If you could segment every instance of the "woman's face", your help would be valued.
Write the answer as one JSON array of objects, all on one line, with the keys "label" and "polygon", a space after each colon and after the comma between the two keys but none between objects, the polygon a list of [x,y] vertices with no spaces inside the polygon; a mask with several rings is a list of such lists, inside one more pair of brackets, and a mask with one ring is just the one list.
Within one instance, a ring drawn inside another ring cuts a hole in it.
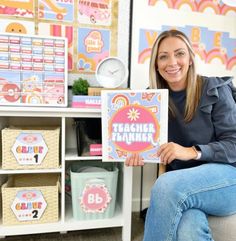
[{"label": "woman's face", "polygon": [[191,61],[189,51],[184,41],[177,37],[166,37],[161,43],[158,50],[156,63],[160,75],[165,79],[169,86],[171,90],[177,91],[182,90],[186,88],[186,82],[189,66],[193,62]]}]

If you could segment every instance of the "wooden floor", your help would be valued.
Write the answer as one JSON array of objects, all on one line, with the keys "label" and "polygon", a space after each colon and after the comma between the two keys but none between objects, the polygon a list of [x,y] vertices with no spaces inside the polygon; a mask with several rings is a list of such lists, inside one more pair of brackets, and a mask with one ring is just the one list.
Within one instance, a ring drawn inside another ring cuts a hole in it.
[{"label": "wooden floor", "polygon": [[[71,231],[65,234],[56,233],[40,234],[29,235],[13,236],[8,236],[4,239],[1,240],[4,241],[57,241],[121,241],[121,228],[108,228],[104,229],[85,230],[81,231]],[[143,233],[144,225],[143,219],[139,218],[139,213],[133,213],[132,216],[132,236],[131,240],[134,241],[142,241],[143,237]]]}]

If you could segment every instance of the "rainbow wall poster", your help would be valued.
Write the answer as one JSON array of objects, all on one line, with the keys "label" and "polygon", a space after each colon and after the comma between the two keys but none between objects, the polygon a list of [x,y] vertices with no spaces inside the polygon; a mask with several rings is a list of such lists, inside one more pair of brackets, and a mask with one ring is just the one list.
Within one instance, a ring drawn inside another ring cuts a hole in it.
[{"label": "rainbow wall poster", "polygon": [[175,9],[183,11],[190,11],[202,13],[207,13],[221,15],[232,15],[236,16],[236,7],[230,6],[225,4],[221,1],[205,0],[198,0],[194,1],[190,0],[149,0],[147,5],[154,7],[159,7],[159,4],[164,4],[167,8],[171,9]]},{"label": "rainbow wall poster", "polygon": [[[236,38],[231,38],[227,32],[212,31],[207,28],[201,27],[186,26],[184,27],[177,27],[176,29],[184,32],[190,39],[194,48],[195,52],[200,58],[200,59],[206,63],[211,63],[215,59],[220,60],[227,70],[232,70],[236,65],[236,58],[235,54]],[[138,64],[144,64],[150,58],[151,50],[153,44],[159,33],[165,30],[171,29],[173,26],[162,26],[162,29],[157,31],[156,30],[140,29],[139,32],[139,47]]]}]

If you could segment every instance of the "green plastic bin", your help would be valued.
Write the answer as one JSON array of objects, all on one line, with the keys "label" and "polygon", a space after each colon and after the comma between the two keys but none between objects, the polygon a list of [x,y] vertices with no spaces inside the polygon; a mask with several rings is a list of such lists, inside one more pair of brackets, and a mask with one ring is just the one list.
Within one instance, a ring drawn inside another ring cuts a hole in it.
[{"label": "green plastic bin", "polygon": [[81,220],[88,220],[110,218],[114,215],[116,203],[117,182],[118,178],[118,168],[112,163],[91,162],[93,161],[85,162],[84,160],[83,162],[74,164],[71,167],[70,176],[71,174],[71,183],[72,201],[73,215],[74,219]]}]

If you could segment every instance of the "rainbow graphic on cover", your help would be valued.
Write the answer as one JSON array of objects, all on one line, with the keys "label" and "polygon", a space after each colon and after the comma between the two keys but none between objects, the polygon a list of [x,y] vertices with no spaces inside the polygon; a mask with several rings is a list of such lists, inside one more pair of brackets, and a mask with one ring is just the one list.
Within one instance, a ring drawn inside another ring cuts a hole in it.
[{"label": "rainbow graphic on cover", "polygon": [[139,153],[145,162],[159,163],[159,158],[156,154],[160,145],[167,142],[168,110],[168,89],[156,90],[150,90],[110,90],[102,91],[102,145],[103,161],[114,162],[123,162],[131,153]]}]

